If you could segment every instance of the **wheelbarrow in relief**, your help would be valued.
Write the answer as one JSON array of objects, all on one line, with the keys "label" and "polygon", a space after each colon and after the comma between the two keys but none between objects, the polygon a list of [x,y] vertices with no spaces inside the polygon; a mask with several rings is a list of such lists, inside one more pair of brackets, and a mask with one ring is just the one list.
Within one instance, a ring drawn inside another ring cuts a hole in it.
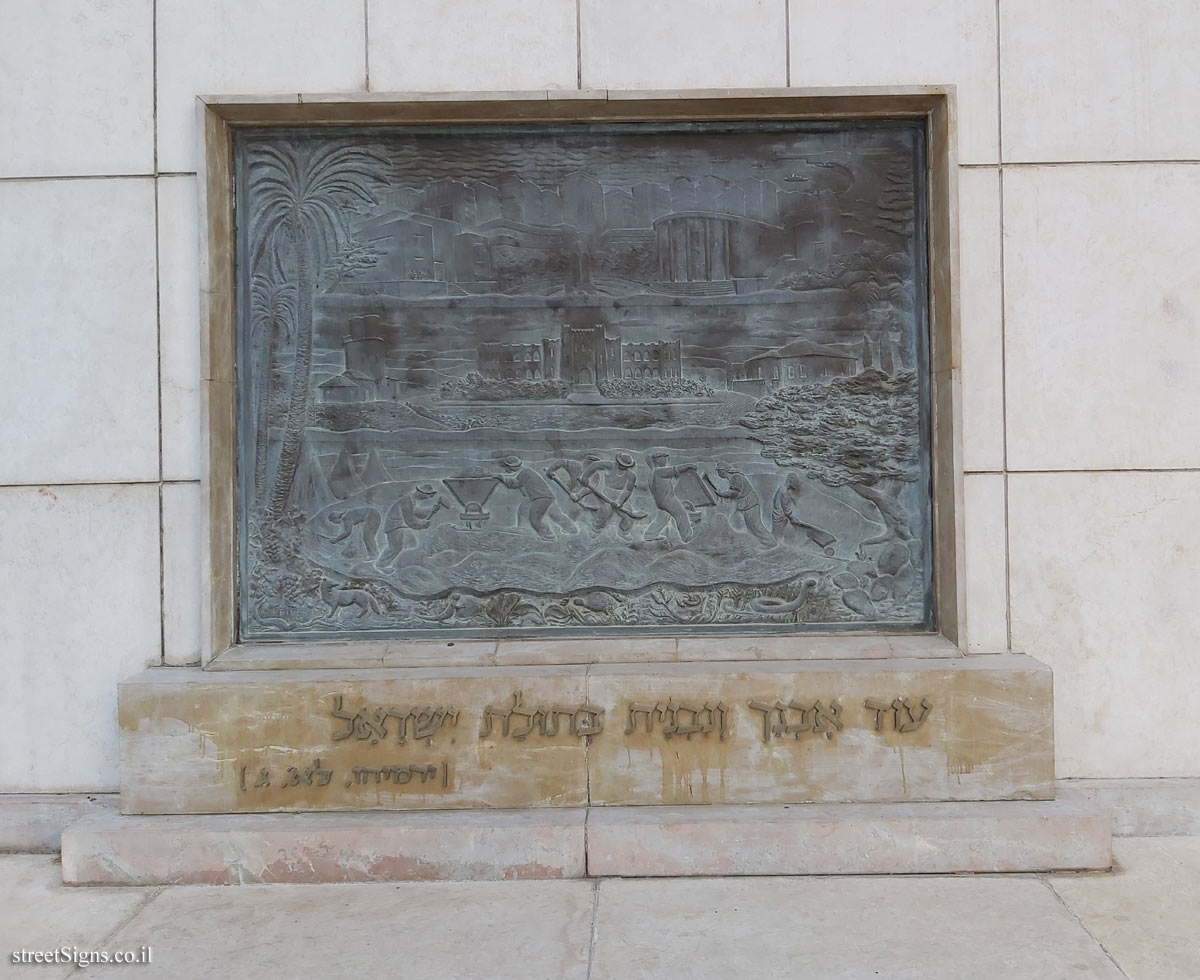
[{"label": "wheelbarrow in relief", "polygon": [[462,508],[459,518],[468,530],[482,529],[483,522],[489,519],[491,515],[483,507],[501,481],[493,476],[462,477],[444,478],[442,482],[448,489]]}]

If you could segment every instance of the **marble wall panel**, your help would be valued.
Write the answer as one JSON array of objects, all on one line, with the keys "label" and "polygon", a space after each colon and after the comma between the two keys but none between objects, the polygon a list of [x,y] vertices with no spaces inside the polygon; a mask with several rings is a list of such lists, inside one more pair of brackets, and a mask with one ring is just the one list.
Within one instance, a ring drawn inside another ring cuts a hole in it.
[{"label": "marble wall panel", "polygon": [[188,172],[197,170],[195,96],[213,94],[254,94],[351,92],[366,87],[366,37],[363,0],[210,0],[201,10],[190,0],[157,0],[157,68],[158,168],[166,172]]},{"label": "marble wall panel", "polygon": [[1200,663],[1194,655],[1195,638],[1200,629],[1196,598],[1200,585],[1200,529],[1195,506],[1200,497],[1200,473],[1013,474],[1009,480],[1013,644],[1053,667],[1059,777],[1135,777],[1200,776],[1200,758],[1196,751],[1195,693],[1200,689]]},{"label": "marble wall panel", "polygon": [[641,89],[774,87],[786,85],[786,33],[784,4],[770,0],[662,0],[651,5],[634,0],[581,0],[580,11],[582,84],[586,88]]},{"label": "marble wall panel", "polygon": [[375,91],[417,91],[438,90],[467,91],[575,88],[577,83],[577,12],[575,3],[553,0],[369,0],[369,52],[370,88]]},{"label": "marble wall panel", "polygon": [[1142,165],[1008,168],[1004,177],[1006,405],[1009,467],[1019,470],[1172,468],[1200,466],[1200,396],[1195,380],[1200,373],[1200,268],[1194,259],[1200,248],[1200,226],[1190,217],[1200,211],[1200,166]]},{"label": "marble wall panel", "polygon": [[965,521],[965,551],[968,653],[994,653],[1008,649],[1007,626],[1007,580],[1005,478],[1002,474],[967,475],[964,481]]},{"label": "marble wall panel", "polygon": [[199,309],[199,233],[196,178],[189,176],[157,178],[160,350],[160,378],[162,417],[162,463],[164,480],[198,480],[205,474],[202,444],[202,420],[200,388],[201,364]]},{"label": "marble wall panel", "polygon": [[0,181],[0,333],[4,347],[0,363],[0,382],[7,403],[0,415],[0,484],[59,483],[148,480],[158,478],[157,332],[155,290],[155,228],[153,179]]},{"label": "marble wall panel", "polygon": [[958,159],[964,163],[993,163],[998,160],[996,6],[993,0],[841,0],[835,4],[822,0],[790,0],[790,84],[794,86],[952,84],[958,89]]},{"label": "marble wall panel", "polygon": [[4,119],[4,134],[0,144],[0,177],[71,176],[148,173],[154,169],[153,0],[41,0],[35,3],[18,2],[4,3],[5,26],[0,35],[0,65],[4,65],[4,82],[0,89],[0,119]]},{"label": "marble wall panel", "polygon": [[152,485],[0,488],[0,537],[5,553],[0,565],[0,594],[4,597],[0,628],[0,661],[9,695],[0,728],[0,792],[44,792],[113,791],[117,786],[116,679],[160,660],[158,516],[158,489]]},{"label": "marble wall panel", "polygon": [[1192,0],[1146,0],[1137,4],[1114,0],[1003,0],[1000,6],[1004,158],[1009,161],[1071,161],[1200,159],[1200,76],[1195,69],[1195,53],[1200,44],[1200,7]]}]

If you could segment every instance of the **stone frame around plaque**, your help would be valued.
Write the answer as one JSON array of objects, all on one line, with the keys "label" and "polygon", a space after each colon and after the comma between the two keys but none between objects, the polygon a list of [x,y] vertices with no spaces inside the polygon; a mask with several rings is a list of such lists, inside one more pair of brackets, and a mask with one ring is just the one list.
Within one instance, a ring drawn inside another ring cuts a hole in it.
[{"label": "stone frame around plaque", "polygon": [[[287,644],[239,641],[236,479],[236,341],[233,141],[238,129],[332,125],[686,122],[737,121],[917,120],[924,124],[927,162],[930,396],[934,635],[900,635],[888,656],[923,648],[938,656],[965,645],[957,275],[956,168],[952,87],[655,92],[579,91],[371,94],[354,96],[202,97],[197,102],[203,150],[200,184],[202,223],[201,272],[202,376],[207,467],[204,481],[202,664],[211,667],[484,664],[499,662],[495,641],[397,640],[347,639]],[[688,658],[671,638],[545,640],[529,662],[584,663],[608,659],[674,660]],[[876,631],[871,637],[805,635],[748,638],[743,651],[734,642],[726,659],[792,657],[802,641],[809,657],[853,657],[850,647],[890,642]],[[518,648],[519,641],[499,641]]]}]

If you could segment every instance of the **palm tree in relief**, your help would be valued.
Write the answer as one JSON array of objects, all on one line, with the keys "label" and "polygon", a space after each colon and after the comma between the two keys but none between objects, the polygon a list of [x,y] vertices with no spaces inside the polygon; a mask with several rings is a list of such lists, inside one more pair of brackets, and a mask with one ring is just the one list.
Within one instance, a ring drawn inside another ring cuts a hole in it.
[{"label": "palm tree in relief", "polygon": [[296,295],[295,320],[295,362],[280,453],[268,512],[276,518],[286,509],[295,479],[309,411],[313,344],[313,305],[318,282],[325,268],[350,237],[345,215],[349,209],[376,203],[369,189],[382,178],[387,162],[365,148],[318,139],[257,145],[251,152],[248,172],[254,268],[264,261],[282,262],[288,257],[294,276]]},{"label": "palm tree in relief", "polygon": [[262,350],[261,368],[254,373],[259,382],[256,411],[255,459],[253,490],[256,505],[260,507],[266,494],[269,447],[269,423],[273,368],[276,352],[289,342],[295,333],[296,285],[284,279],[282,270],[277,265],[270,275],[255,275],[251,285],[251,307],[252,329],[258,340],[257,347]]}]

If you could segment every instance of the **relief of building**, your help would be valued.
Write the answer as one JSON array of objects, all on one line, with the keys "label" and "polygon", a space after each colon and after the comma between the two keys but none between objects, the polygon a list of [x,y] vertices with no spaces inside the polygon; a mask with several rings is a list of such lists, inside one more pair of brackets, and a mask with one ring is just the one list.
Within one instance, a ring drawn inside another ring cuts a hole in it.
[{"label": "relief of building", "polygon": [[682,377],[682,346],[680,341],[624,342],[620,334],[610,338],[603,323],[580,328],[563,324],[559,340],[544,338],[540,343],[514,344],[496,342],[482,343],[478,346],[478,370],[482,377],[493,380],[564,380],[573,385],[587,386],[622,377],[629,379],[644,378],[668,379]]},{"label": "relief of building", "polygon": [[397,380],[386,373],[386,342],[382,336],[382,319],[377,314],[350,318],[349,331],[342,341],[346,367],[343,372],[319,385],[320,400],[328,402],[364,402],[397,398],[399,388]]}]

